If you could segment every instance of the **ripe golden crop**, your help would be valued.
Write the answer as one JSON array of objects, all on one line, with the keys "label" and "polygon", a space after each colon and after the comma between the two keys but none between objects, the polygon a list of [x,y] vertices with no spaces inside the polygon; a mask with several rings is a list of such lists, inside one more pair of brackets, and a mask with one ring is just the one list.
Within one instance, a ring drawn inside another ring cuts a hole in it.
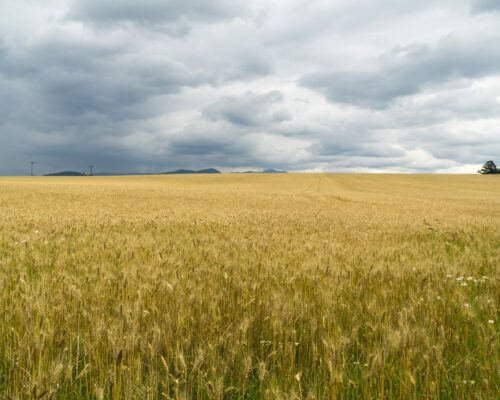
[{"label": "ripe golden crop", "polygon": [[0,178],[0,399],[257,399],[362,399],[459,399],[465,398],[496,399],[500,397],[499,330],[500,180],[493,176],[285,174],[287,175],[227,174],[201,176]]}]

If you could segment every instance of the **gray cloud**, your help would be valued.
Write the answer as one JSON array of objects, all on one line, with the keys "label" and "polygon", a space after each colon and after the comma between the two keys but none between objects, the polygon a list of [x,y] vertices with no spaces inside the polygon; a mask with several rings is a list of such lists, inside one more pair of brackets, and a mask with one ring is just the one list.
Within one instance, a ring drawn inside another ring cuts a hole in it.
[{"label": "gray cloud", "polygon": [[[183,51],[169,52],[169,45],[177,45],[168,41],[152,45],[131,31],[120,31],[115,34],[101,36],[97,31],[61,26],[57,26],[46,30],[35,37],[6,44],[1,42],[0,72],[11,84],[15,83],[17,90],[8,102],[19,100],[23,105],[17,110],[25,112],[24,106],[33,110],[29,119],[23,118],[25,123],[33,122],[37,129],[59,130],[53,123],[88,126],[91,118],[100,124],[107,121],[116,122],[125,119],[145,118],[167,112],[151,102],[154,98],[180,93],[183,89],[198,87],[202,85],[218,85],[242,79],[246,80],[268,74],[271,70],[269,60],[238,52],[226,54],[222,62],[215,54],[206,53],[203,59],[183,56]],[[160,34],[157,39],[167,40]]]},{"label": "gray cloud", "polygon": [[224,120],[236,125],[251,127],[263,127],[291,119],[291,115],[284,109],[279,109],[273,108],[274,105],[282,103],[284,98],[283,93],[277,91],[274,91],[262,94],[257,94],[252,92],[248,92],[241,96],[229,96],[221,99],[205,108],[204,116],[212,120]]},{"label": "gray cloud", "polygon": [[69,13],[69,17],[93,23],[104,24],[124,22],[131,22],[141,24],[155,24],[176,23],[190,21],[214,22],[221,20],[228,20],[247,13],[248,9],[243,1],[235,0],[213,0],[208,2],[203,0],[143,0],[139,2],[134,0],[119,0],[111,1],[87,0],[85,1],[76,1]]},{"label": "gray cloud", "polygon": [[219,167],[227,170],[272,167],[294,170],[395,171],[477,170],[469,164],[478,164],[500,153],[500,37],[498,31],[500,14],[486,11],[498,10],[497,2],[460,0],[428,0],[410,3],[393,0],[385,2],[382,11],[378,0],[311,2],[296,0],[281,2],[213,0],[147,0],[140,2],[129,0],[3,0],[0,4],[0,174],[26,173],[29,160],[34,160],[40,173],[66,169],[82,170],[93,163],[98,171],[159,171],[175,168]]},{"label": "gray cloud", "polygon": [[[222,127],[214,125],[212,127],[202,124],[198,126],[194,125],[190,126],[185,130],[173,136],[168,142],[164,156],[166,168],[191,168],[198,169],[210,167],[233,169],[235,166],[248,165],[257,165],[261,162],[253,153],[253,143],[246,138],[244,134],[238,136]],[[199,128],[203,129],[201,132]]]},{"label": "gray cloud", "polygon": [[473,0],[473,11],[476,12],[482,12],[495,11],[500,12],[500,3],[496,0]]},{"label": "gray cloud", "polygon": [[393,49],[390,53],[384,54],[368,66],[361,70],[345,71],[327,71],[307,74],[299,81],[305,86],[320,91],[331,101],[349,104],[357,106],[379,108],[388,106],[391,102],[398,98],[415,94],[428,89],[449,84],[460,84],[462,80],[478,78],[492,74],[500,74],[500,44],[497,39],[490,39],[475,43],[464,43],[451,36],[443,39],[435,46],[414,44]]},{"label": "gray cloud", "polygon": [[57,131],[84,127],[87,131],[94,124],[98,125],[96,135],[105,130],[105,124],[112,123],[126,119],[144,118],[159,112],[147,102],[154,97],[176,93],[186,87],[194,87],[205,82],[207,78],[203,71],[190,70],[183,64],[165,55],[148,55],[140,54],[140,50],[130,54],[123,51],[124,43],[99,43],[92,46],[78,38],[64,37],[52,33],[35,43],[13,48],[7,52],[0,70],[10,82],[16,82],[17,89],[10,101],[19,102],[16,113],[18,118],[35,129],[42,131]]}]

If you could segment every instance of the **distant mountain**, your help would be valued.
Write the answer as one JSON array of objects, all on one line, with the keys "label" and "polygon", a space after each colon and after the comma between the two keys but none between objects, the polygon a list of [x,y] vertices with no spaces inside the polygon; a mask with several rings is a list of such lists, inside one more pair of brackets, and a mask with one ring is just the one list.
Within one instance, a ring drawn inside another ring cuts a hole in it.
[{"label": "distant mountain", "polygon": [[196,171],[197,170],[180,169],[173,171],[153,173],[137,172],[120,173],[104,172],[100,172],[93,174],[96,176],[114,176],[137,175],[159,175],[182,174],[202,174],[221,173],[217,169],[211,168],[207,168],[209,169],[204,169]]},{"label": "distant mountain", "polygon": [[[177,169],[177,170],[159,173],[161,175],[169,175],[196,174],[220,174],[221,172],[214,168],[209,168],[205,169],[197,170],[181,169]],[[112,176],[135,175],[153,175],[156,173],[142,173],[138,172],[122,173],[100,172],[93,174],[96,176]],[[257,173],[274,174],[278,174],[287,173],[287,171],[282,170],[278,170],[270,168],[262,171],[251,171],[233,172],[236,173],[250,174]],[[45,175],[46,176],[87,176],[86,174],[74,171],[64,171]]]},{"label": "distant mountain", "polygon": [[252,170],[238,172],[234,172],[232,173],[243,174],[250,174],[261,173],[272,174],[283,173],[287,173],[287,171],[283,170],[267,169],[266,170],[260,171],[250,171]]},{"label": "distant mountain", "polygon": [[71,171],[61,171],[63,172],[59,172],[50,174],[46,174],[45,176],[88,176],[84,174],[79,172]]},{"label": "distant mountain", "polygon": [[212,168],[207,168],[209,169],[204,169],[196,171],[194,170],[180,169],[173,171],[165,172],[161,174],[218,174],[221,172],[216,169]]},{"label": "distant mountain", "polygon": [[100,172],[92,174],[95,176],[129,176],[148,175],[154,175],[153,173],[137,172],[125,172],[121,173],[105,172]]},{"label": "distant mountain", "polygon": [[218,174],[222,173],[218,170],[214,168],[209,168],[207,169],[203,169],[196,172],[196,173],[203,174]]}]

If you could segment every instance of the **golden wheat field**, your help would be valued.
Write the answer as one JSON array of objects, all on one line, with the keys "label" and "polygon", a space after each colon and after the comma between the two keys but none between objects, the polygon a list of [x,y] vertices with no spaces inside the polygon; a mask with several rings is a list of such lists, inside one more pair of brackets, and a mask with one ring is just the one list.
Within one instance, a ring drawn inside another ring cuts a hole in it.
[{"label": "golden wheat field", "polygon": [[500,180],[494,176],[291,174],[224,174],[220,175],[54,178],[0,178],[0,399],[500,399],[499,327],[500,287]]}]

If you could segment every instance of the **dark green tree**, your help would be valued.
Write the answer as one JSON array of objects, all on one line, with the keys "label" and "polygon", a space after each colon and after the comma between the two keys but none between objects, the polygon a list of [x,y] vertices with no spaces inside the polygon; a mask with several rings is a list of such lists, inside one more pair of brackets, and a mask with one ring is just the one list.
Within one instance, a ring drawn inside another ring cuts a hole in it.
[{"label": "dark green tree", "polygon": [[496,174],[500,173],[500,171],[497,167],[495,163],[491,160],[487,161],[486,161],[483,166],[478,172],[478,173],[483,174]]}]

